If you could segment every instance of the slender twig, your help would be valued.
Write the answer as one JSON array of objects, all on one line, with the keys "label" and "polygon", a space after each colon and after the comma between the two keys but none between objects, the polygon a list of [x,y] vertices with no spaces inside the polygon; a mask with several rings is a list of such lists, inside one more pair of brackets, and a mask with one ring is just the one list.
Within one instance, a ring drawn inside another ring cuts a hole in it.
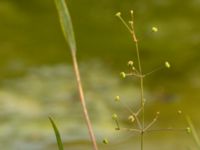
[{"label": "slender twig", "polygon": [[137,115],[138,114],[133,114],[136,120],[138,126],[141,131],[142,127],[142,126],[140,121]]},{"label": "slender twig", "polygon": [[145,74],[144,73],[144,77],[145,77],[152,74],[153,73],[165,67],[161,66],[157,68]]},{"label": "slender twig", "polygon": [[[129,61],[128,64],[131,68],[133,70],[129,73],[126,73],[122,72],[123,78],[124,78],[127,76],[134,76],[139,78],[140,84],[140,108],[136,113],[132,113],[132,116],[129,116],[132,123],[134,120],[132,119],[135,119],[137,124],[139,128],[135,129],[126,129],[126,128],[123,130],[132,131],[138,131],[140,134],[140,150],[144,150],[144,135],[146,132],[163,131],[185,131],[189,132],[189,128],[183,129],[165,128],[167,129],[155,129],[151,130],[150,128],[154,125],[158,118],[159,112],[157,112],[157,113],[153,120],[146,126],[145,125],[145,107],[144,88],[144,78],[149,75],[163,68],[165,68],[163,66],[156,68],[153,70],[144,74],[142,70],[142,68],[140,54],[138,43],[138,40],[135,33],[134,24],[134,17],[132,9],[131,12],[131,21],[129,21],[129,26],[121,16],[121,14],[119,11],[116,15],[121,21],[129,31],[131,33],[131,37],[135,45],[137,60],[138,68],[136,69],[134,65],[133,67],[133,61]],[[168,61],[165,62],[165,66],[166,68],[170,68],[170,65]],[[200,144],[199,140],[195,134],[193,136],[197,139],[196,142],[197,140]],[[157,30],[157,28],[153,27],[154,32],[158,31]],[[138,117],[139,114],[141,114],[141,118]],[[131,112],[131,111],[128,107],[128,111]]]},{"label": "slender twig", "polygon": [[136,113],[137,117],[138,116],[142,109],[142,107],[140,107]]},{"label": "slender twig", "polygon": [[132,114],[136,120],[137,124],[140,130],[142,127],[140,121],[138,117],[139,112],[142,110],[140,109],[135,113],[133,112],[129,106],[122,102],[121,101],[122,105],[127,109],[125,110],[129,110],[127,111]]},{"label": "slender twig", "polygon": [[93,144],[93,148],[94,150],[98,150],[98,146],[97,145],[95,136],[93,130],[91,122],[89,116],[86,105],[85,100],[84,94],[82,86],[81,79],[79,71],[78,63],[77,62],[76,54],[74,51],[74,53],[72,52],[73,65],[76,77],[78,88],[80,99],[83,110],[84,117],[87,124],[87,126],[89,133],[91,139]]},{"label": "slender twig", "polygon": [[137,57],[138,67],[139,69],[138,74],[133,74],[138,77],[139,77],[140,81],[140,96],[142,116],[141,127],[140,131],[141,130],[140,134],[141,136],[141,150],[143,150],[144,134],[144,130],[145,126],[144,121],[144,115],[145,117],[144,112],[145,114],[144,105],[145,103],[144,96],[143,78],[144,78],[142,71],[140,56],[138,44],[138,42],[135,32],[134,28],[133,11],[131,11],[131,19],[133,19],[129,22],[131,25],[131,27],[128,26],[128,25],[121,16],[121,13],[117,13],[116,15],[121,21],[129,31],[131,33],[133,41],[135,44],[136,51]]},{"label": "slender twig", "polygon": [[[143,76],[140,76],[140,96],[141,100],[142,116],[142,125],[141,140],[141,150],[143,150],[144,136],[144,121],[145,117],[144,119],[145,114],[144,105],[145,104],[144,97],[144,93]],[[138,41],[135,34],[134,30],[133,29],[132,36],[133,40],[135,43],[136,50],[137,56],[138,66],[140,75],[142,75],[142,70],[140,56],[138,44]]]},{"label": "slender twig", "polygon": [[126,111],[127,109],[129,113],[134,114],[134,113],[128,105],[122,102],[121,101],[122,105],[126,108]]},{"label": "slender twig", "polygon": [[131,29],[121,16],[120,15],[118,16],[122,23],[123,23],[130,33],[132,33],[132,30]]},{"label": "slender twig", "polygon": [[119,130],[121,129],[119,124],[118,120],[115,120],[115,122],[117,126],[118,127],[114,129]]},{"label": "slender twig", "polygon": [[141,133],[141,130],[139,129],[126,128],[121,128],[121,130],[128,131],[136,132]]},{"label": "slender twig", "polygon": [[186,119],[189,126],[190,127],[193,138],[196,143],[199,149],[200,147],[200,139],[194,126],[192,121],[189,116],[186,116]]},{"label": "slender twig", "polygon": [[156,117],[151,121],[153,122],[151,122],[145,127],[144,131],[146,131],[153,126],[156,121],[157,121],[158,117],[158,115],[156,115]]},{"label": "slender twig", "polygon": [[126,76],[134,76],[139,78],[144,77],[142,75],[134,73],[126,73]]},{"label": "slender twig", "polygon": [[91,141],[92,141],[93,147],[94,150],[98,150],[98,149],[95,137],[92,126],[87,109],[85,99],[80,76],[79,69],[77,61],[76,52],[76,42],[71,19],[70,14],[67,7],[65,0],[55,0],[56,5],[58,12],[60,20],[61,27],[65,38],[69,45],[71,52],[73,63],[73,65],[76,77],[80,99],[83,111],[83,113],[87,126]]},{"label": "slender twig", "polygon": [[154,132],[167,131],[179,131],[177,132],[182,131],[186,131],[188,129],[184,128],[180,129],[172,128],[166,128],[162,129],[153,129],[144,131],[147,133],[150,132]]}]

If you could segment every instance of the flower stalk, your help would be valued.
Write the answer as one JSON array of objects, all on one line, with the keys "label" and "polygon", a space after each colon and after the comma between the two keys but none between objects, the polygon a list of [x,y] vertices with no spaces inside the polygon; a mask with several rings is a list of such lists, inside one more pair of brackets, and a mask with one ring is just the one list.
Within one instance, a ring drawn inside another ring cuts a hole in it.
[{"label": "flower stalk", "polygon": [[[157,112],[156,115],[151,122],[146,125],[145,124],[145,104],[144,85],[144,78],[149,75],[165,67],[168,68],[172,67],[168,61],[165,61],[164,65],[157,68],[147,73],[143,73],[142,69],[141,60],[138,42],[137,36],[136,36],[134,28],[134,19],[133,12],[132,10],[130,11],[131,15],[131,21],[127,22],[129,23],[128,25],[121,15],[121,12],[118,12],[116,15],[131,34],[131,37],[134,43],[136,52],[138,68],[134,66],[134,62],[130,60],[128,63],[127,63],[131,70],[129,73],[121,72],[120,74],[122,78],[133,76],[139,78],[140,86],[140,107],[136,113],[135,113],[126,105],[122,103],[125,107],[131,114],[128,118],[129,122],[134,123],[136,122],[137,126],[137,128],[118,128],[122,130],[136,132],[140,134],[140,150],[144,150],[144,134],[149,132],[164,131],[187,131],[187,128],[181,129],[168,128],[164,129],[151,129],[158,119],[160,112]],[[158,31],[157,27],[153,27],[152,30],[153,32],[157,32]],[[116,125],[119,126],[119,124],[120,123],[116,122]],[[141,115],[141,118],[138,117],[138,115]]]}]

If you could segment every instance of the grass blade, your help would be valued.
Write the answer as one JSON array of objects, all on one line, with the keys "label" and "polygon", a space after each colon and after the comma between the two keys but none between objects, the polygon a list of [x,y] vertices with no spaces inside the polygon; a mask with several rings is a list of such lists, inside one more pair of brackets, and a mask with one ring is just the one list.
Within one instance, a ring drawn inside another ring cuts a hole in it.
[{"label": "grass blade", "polygon": [[64,150],[63,145],[59,131],[56,125],[51,117],[49,117],[49,119],[51,123],[55,133],[57,141],[57,143],[59,150]]},{"label": "grass blade", "polygon": [[186,116],[186,119],[189,125],[191,130],[192,136],[198,147],[199,149],[200,147],[200,140],[196,130],[194,126],[192,121],[189,116]]},{"label": "grass blade", "polygon": [[55,0],[56,5],[60,20],[61,27],[63,31],[63,33],[65,37],[65,38],[69,45],[72,53],[75,53],[76,51],[76,44],[74,32],[72,23],[69,11],[68,10],[67,6],[65,2],[65,0]]},{"label": "grass blade", "polygon": [[96,140],[92,126],[89,116],[88,111],[86,105],[85,99],[80,76],[78,64],[76,56],[76,43],[73,28],[71,19],[65,0],[55,0],[59,16],[62,29],[65,37],[70,47],[72,56],[73,64],[74,69],[77,82],[80,99],[81,104],[83,111],[83,113],[87,126],[91,141],[92,141],[93,147],[94,150],[98,150],[98,148]]}]

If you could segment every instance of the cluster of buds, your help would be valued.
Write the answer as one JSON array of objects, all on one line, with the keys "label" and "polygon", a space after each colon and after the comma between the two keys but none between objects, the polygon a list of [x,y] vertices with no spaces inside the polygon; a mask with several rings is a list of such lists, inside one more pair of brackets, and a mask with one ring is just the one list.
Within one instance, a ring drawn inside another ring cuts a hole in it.
[{"label": "cluster of buds", "polygon": [[130,59],[127,63],[127,67],[128,66],[130,71],[127,73],[124,72],[120,72],[120,76],[121,78],[125,78],[129,76],[133,76],[140,77],[141,76],[139,72],[134,65],[134,62],[131,60]]},{"label": "cluster of buds", "polygon": [[[127,63],[128,68],[129,66],[129,73],[123,72],[120,73],[121,78],[125,78],[129,76],[132,76],[139,77],[141,82],[141,106],[136,112],[134,111],[128,106],[122,103],[125,106],[129,113],[128,120],[130,123],[135,124],[138,126],[135,128],[120,128],[118,120],[119,120],[118,115],[114,113],[112,116],[112,118],[115,122],[117,127],[114,129],[119,130],[125,129],[127,131],[131,131],[140,133],[142,138],[143,138],[143,136],[144,132],[161,131],[170,131],[168,130],[175,131],[185,131],[188,133],[192,132],[191,131],[190,127],[189,127],[182,129],[174,129],[170,128],[162,129],[152,129],[152,127],[158,119],[160,112],[156,112],[155,116],[152,120],[151,122],[150,122],[146,125],[144,122],[144,107],[145,101],[143,87],[143,78],[153,73],[154,72],[159,70],[165,67],[168,68],[172,67],[168,61],[165,61],[164,65],[161,66],[148,73],[144,74],[143,73],[141,68],[140,58],[137,40],[134,29],[133,10],[130,11],[131,15],[131,22],[130,20],[127,24],[126,22],[123,18],[121,14],[121,12],[116,13],[116,15],[130,32],[134,41],[136,45],[137,59],[138,68],[137,68],[133,65],[135,64],[134,61],[130,60]],[[158,28],[155,26],[154,26],[151,28],[152,32],[158,32]],[[119,96],[117,96],[113,99],[117,102],[121,102]],[[106,144],[108,143],[107,139],[105,139],[104,138],[103,143]],[[178,112],[181,116],[182,112],[183,111],[179,110]],[[142,117],[141,119],[139,116],[140,114]],[[143,141],[142,139],[141,142]]]},{"label": "cluster of buds", "polygon": [[164,66],[159,66],[161,67],[156,68],[150,72],[146,73],[147,74],[142,74],[138,71],[134,65],[134,62],[131,60],[130,59],[127,63],[128,67],[130,68],[130,72],[126,73],[124,72],[120,72],[120,77],[124,79],[125,78],[128,76],[133,76],[143,78],[146,76],[151,74],[159,70],[164,68],[165,67],[169,69],[171,66],[169,62],[167,61],[165,61]]}]

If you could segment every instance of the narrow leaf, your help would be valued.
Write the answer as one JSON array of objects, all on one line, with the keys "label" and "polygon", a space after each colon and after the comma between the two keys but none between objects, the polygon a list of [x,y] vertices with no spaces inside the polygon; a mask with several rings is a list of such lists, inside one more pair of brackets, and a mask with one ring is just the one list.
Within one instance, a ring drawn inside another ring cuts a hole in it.
[{"label": "narrow leaf", "polygon": [[192,121],[189,116],[186,116],[186,119],[190,127],[193,138],[199,148],[200,148],[200,140],[196,130],[194,126]]},{"label": "narrow leaf", "polygon": [[56,126],[56,125],[51,117],[49,117],[49,119],[51,123],[54,130],[57,141],[57,143],[59,150],[64,150],[63,145],[59,131],[57,127]]},{"label": "narrow leaf", "polygon": [[55,0],[56,5],[60,20],[61,27],[66,40],[68,43],[70,47],[72,53],[75,53],[76,51],[76,44],[74,32],[72,23],[69,11],[68,10],[67,5],[65,1],[66,0]]}]

